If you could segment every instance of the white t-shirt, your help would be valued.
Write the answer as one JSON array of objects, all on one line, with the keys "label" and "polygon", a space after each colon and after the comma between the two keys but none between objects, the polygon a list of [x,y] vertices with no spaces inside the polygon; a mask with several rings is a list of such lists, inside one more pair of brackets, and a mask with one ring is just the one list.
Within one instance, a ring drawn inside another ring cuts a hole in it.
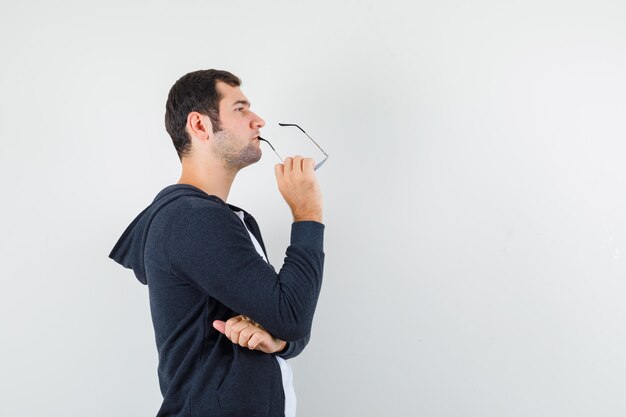
[{"label": "white t-shirt", "polygon": [[[274,356],[280,367],[285,399],[285,417],[295,417],[296,413],[296,407],[297,401],[293,384],[293,373],[291,368],[286,360],[278,356]],[[252,233],[245,224],[243,211],[235,211],[235,212],[241,220],[249,234],[253,244],[257,251],[266,262],[268,261],[259,243]]]}]

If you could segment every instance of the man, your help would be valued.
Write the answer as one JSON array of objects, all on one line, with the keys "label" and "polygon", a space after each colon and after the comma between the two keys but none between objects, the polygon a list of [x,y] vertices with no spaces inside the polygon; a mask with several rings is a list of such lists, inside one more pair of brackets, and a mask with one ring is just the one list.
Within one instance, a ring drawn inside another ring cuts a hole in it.
[{"label": "man", "polygon": [[179,79],[170,90],[166,107],[165,123],[182,164],[182,174],[178,183],[164,188],[154,200],[126,229],[109,256],[122,265],[133,270],[140,282],[148,285],[151,311],[159,357],[158,377],[164,400],[157,416],[294,416],[296,403],[290,367],[285,360],[299,354],[308,343],[313,316],[321,287],[324,256],[323,248],[322,199],[312,159],[296,156],[274,166],[278,187],[293,214],[290,245],[279,274],[268,262],[259,228],[253,217],[244,210],[226,203],[231,186],[238,171],[260,159],[259,133],[265,122],[250,109],[250,103],[240,88],[240,79],[227,71],[203,70],[190,73]]}]

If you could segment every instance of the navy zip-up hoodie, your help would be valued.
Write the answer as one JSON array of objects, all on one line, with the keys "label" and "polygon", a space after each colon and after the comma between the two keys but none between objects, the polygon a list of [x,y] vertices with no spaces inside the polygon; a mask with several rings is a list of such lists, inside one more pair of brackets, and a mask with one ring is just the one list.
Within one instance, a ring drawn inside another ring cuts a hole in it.
[{"label": "navy zip-up hoodie", "polygon": [[[278,354],[285,359],[298,355],[308,342],[313,317],[321,287],[324,257],[323,246],[324,224],[312,221],[292,223],[291,239],[282,268],[279,273],[258,254],[245,227],[233,210],[241,210],[191,185],[176,184],[167,187],[160,192],[150,206],[143,210],[127,228],[108,256],[127,268],[131,268],[140,282],[148,285],[151,311],[159,359],[158,374],[164,400],[157,416],[213,416],[282,417],[284,413],[284,396],[279,365],[273,355],[247,349],[234,344],[211,326],[214,319],[226,320],[239,314],[248,316],[260,324],[274,336],[288,342],[286,349]],[[266,252],[256,220],[244,210],[244,221]]]}]

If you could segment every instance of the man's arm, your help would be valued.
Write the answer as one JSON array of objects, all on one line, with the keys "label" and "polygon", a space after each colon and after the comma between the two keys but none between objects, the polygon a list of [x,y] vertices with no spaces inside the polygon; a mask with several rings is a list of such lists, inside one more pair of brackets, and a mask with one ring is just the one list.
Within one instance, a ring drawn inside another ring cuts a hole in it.
[{"label": "man's arm", "polygon": [[292,224],[291,243],[287,250],[283,265],[277,275],[273,267],[262,259],[252,244],[245,228],[238,217],[225,206],[214,203],[197,207],[190,207],[180,214],[179,220],[173,224],[168,244],[169,250],[170,271],[174,275],[182,278],[234,311],[252,318],[280,340],[291,341],[302,339],[309,333],[321,286],[324,256],[323,249],[323,237],[324,225],[316,222],[297,222]]},{"label": "man's arm", "polygon": [[292,211],[293,219],[290,242],[282,268],[278,273],[260,257],[249,238],[248,232],[239,219],[227,206],[214,202],[190,202],[175,224],[171,225],[168,253],[171,273],[187,280],[234,311],[252,317],[274,336],[285,341],[303,340],[309,333],[321,285],[324,256],[323,247],[322,201],[318,183],[314,173],[314,160],[297,156],[293,158],[286,158],[284,164],[276,164],[275,171],[279,190]]}]

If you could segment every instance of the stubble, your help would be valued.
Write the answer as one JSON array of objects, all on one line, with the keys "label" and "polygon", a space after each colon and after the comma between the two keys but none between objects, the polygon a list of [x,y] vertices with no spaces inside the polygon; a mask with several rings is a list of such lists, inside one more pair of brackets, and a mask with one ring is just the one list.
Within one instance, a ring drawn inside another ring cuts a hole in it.
[{"label": "stubble", "polygon": [[260,147],[254,143],[250,142],[243,146],[239,144],[235,137],[225,130],[222,130],[215,133],[216,150],[220,158],[228,170],[235,170],[237,171],[243,168],[259,161],[262,154]]}]

